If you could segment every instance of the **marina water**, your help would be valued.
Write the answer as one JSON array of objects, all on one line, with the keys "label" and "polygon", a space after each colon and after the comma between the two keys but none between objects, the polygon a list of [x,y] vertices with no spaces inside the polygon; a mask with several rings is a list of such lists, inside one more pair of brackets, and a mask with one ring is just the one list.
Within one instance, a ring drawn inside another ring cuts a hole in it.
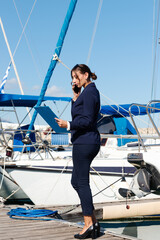
[{"label": "marina water", "polygon": [[159,240],[160,238],[160,217],[158,218],[152,218],[146,219],[142,218],[136,219],[123,220],[107,221],[101,221],[100,224],[103,228],[109,231],[114,232],[118,234],[122,234],[128,236],[134,237],[143,240],[150,240],[154,238],[154,240]]}]

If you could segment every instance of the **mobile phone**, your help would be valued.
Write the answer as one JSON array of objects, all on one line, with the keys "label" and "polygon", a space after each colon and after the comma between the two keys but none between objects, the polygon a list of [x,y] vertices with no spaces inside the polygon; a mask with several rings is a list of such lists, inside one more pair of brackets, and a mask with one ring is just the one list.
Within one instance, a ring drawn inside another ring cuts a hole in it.
[{"label": "mobile phone", "polygon": [[74,88],[75,89],[73,89],[75,93],[79,94],[77,93],[79,93],[81,88],[79,88],[76,84]]}]

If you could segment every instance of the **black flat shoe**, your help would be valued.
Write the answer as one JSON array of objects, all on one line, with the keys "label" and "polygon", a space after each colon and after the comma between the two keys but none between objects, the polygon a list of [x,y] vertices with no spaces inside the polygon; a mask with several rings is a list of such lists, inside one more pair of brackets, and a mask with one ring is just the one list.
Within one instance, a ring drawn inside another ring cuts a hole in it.
[{"label": "black flat shoe", "polygon": [[74,238],[79,239],[85,239],[89,237],[91,237],[93,239],[97,238],[96,237],[95,230],[95,226],[94,225],[90,226],[83,234],[76,234],[75,233]]}]

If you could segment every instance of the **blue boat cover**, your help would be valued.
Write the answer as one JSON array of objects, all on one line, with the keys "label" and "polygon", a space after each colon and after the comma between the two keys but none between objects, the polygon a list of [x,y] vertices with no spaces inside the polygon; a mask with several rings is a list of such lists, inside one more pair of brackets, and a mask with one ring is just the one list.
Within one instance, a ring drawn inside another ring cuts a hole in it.
[{"label": "blue boat cover", "polygon": [[[116,131],[114,131],[114,135],[135,135],[137,134],[135,129],[131,124],[128,119],[124,118],[113,118],[114,122],[116,126]],[[126,144],[126,143],[138,141],[138,139],[134,138],[136,139],[128,139],[118,138],[117,141],[118,141],[117,144],[118,146],[122,146]]]},{"label": "blue boat cover", "polygon": [[[26,134],[24,133],[26,132],[21,132],[21,130],[24,131],[22,130],[27,130],[29,126],[30,125],[25,125],[20,128],[17,128],[17,131],[15,133],[13,143],[13,150],[16,151],[22,152],[23,150],[24,154],[26,152],[34,152],[35,150],[36,149],[32,146],[29,146],[23,147],[24,145],[22,141],[22,139],[24,139]],[[32,132],[31,131],[30,138],[33,144],[37,141],[36,140],[35,134],[36,133]],[[34,129],[34,125],[32,129],[33,131]]]},{"label": "blue boat cover", "polygon": [[[101,108],[100,112],[103,114],[110,115],[114,117],[129,117],[129,107],[132,105],[130,104],[125,104],[121,105],[105,105],[101,106]],[[136,116],[139,115],[145,115],[147,114],[146,109],[146,107],[141,107],[133,105],[131,109],[131,113]],[[151,113],[155,113],[160,112],[160,103],[152,104],[151,103],[151,107],[157,108],[155,109],[150,109],[149,112]],[[144,106],[147,106],[145,103]]]},{"label": "blue boat cover", "polygon": [[[9,94],[0,94],[0,106],[8,107],[13,106],[12,104],[12,100],[15,107],[34,107],[36,105],[39,98],[39,96],[31,95],[27,95]],[[43,99],[43,101],[51,100],[52,101],[66,101],[70,102],[71,100],[71,98],[69,97],[57,97],[45,96]]]}]

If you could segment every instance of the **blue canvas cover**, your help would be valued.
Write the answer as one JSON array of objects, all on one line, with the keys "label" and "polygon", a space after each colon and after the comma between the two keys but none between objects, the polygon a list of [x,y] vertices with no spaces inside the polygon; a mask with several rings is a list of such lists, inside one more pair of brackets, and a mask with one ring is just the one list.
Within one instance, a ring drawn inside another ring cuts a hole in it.
[{"label": "blue canvas cover", "polygon": [[[30,146],[23,148],[24,144],[22,143],[22,139],[25,138],[26,133],[21,133],[20,131],[16,131],[14,136],[13,145],[14,146],[13,149],[15,151],[24,152],[31,151],[29,152],[34,152],[35,150],[36,149],[32,146]],[[30,137],[30,138],[32,142],[33,143],[37,142],[36,141],[35,133],[33,132],[31,132]],[[20,129],[24,130],[28,130],[29,125],[25,125],[25,126],[20,127],[22,128],[17,128],[17,130],[21,130]],[[34,129],[34,125],[32,129],[33,131]],[[23,147],[18,147],[18,146],[22,146]]]},{"label": "blue canvas cover", "polygon": [[[34,107],[36,105],[39,98],[39,96],[33,95],[29,95],[11,94],[0,94],[0,106],[9,107],[14,105],[16,107]],[[43,99],[43,101],[65,101],[70,102],[71,100],[71,98],[69,97],[55,97],[45,96]],[[13,105],[12,103],[13,101]]]},{"label": "blue canvas cover", "polygon": [[[133,135],[131,134],[135,135],[137,134],[136,131],[129,121],[128,119],[124,118],[113,118],[116,126],[116,131],[114,131],[114,134],[117,135]],[[138,139],[122,139],[124,138],[120,139],[121,138],[117,139],[118,143],[118,146],[122,146],[126,144],[127,143],[135,141],[138,141]]]},{"label": "blue canvas cover", "polygon": [[[105,105],[101,106],[101,108],[100,112],[103,114],[112,115],[110,116],[117,117],[129,117],[129,109],[131,105],[132,104],[123,104],[121,105]],[[138,106],[133,105],[131,109],[131,113],[135,116],[140,115],[145,115],[147,114],[146,109],[146,107]],[[149,110],[150,113],[155,113],[160,112],[160,103],[152,104],[151,105],[151,107],[158,108],[156,109]],[[144,104],[142,105],[146,106],[148,105]]]}]

